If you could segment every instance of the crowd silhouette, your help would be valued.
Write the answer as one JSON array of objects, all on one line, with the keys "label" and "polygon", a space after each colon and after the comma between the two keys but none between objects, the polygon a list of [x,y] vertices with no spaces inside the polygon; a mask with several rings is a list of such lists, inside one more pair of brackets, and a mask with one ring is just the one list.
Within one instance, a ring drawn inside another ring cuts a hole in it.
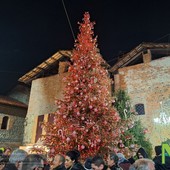
[{"label": "crowd silhouette", "polygon": [[0,148],[0,170],[170,170],[170,157],[166,152],[165,157],[165,164],[162,164],[162,155],[161,146],[155,146],[155,156],[153,159],[149,159],[147,154],[144,148],[139,148],[134,157],[127,158],[121,153],[109,152],[106,159],[106,156],[104,160],[103,155],[95,155],[92,157],[88,157],[85,161],[81,161],[81,156],[79,151],[75,149],[66,152],[65,155],[58,154],[51,158],[51,161],[48,161],[47,155],[39,154],[29,154],[25,151],[21,149],[16,149],[12,151],[10,148]]}]

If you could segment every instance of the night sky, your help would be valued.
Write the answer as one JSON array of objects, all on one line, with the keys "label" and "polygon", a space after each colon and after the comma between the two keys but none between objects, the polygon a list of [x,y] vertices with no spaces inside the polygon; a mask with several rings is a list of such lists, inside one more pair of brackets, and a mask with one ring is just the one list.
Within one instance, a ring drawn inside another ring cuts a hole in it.
[{"label": "night sky", "polygon": [[[51,56],[59,50],[71,50],[74,46],[74,40],[66,15],[63,5],[62,0],[0,0],[0,56],[1,60],[0,65],[0,75],[1,79],[0,90],[0,94],[4,94],[10,90],[17,83],[17,79]],[[162,0],[148,1],[126,1],[120,0],[116,2],[113,0],[63,0],[76,38],[78,31],[78,26],[77,21],[81,22],[84,12],[88,11],[91,16],[91,20],[96,22],[94,33],[98,36],[98,46],[103,57],[112,66],[117,60],[118,55],[125,53],[136,47],[138,45],[143,42],[169,42],[170,38],[170,2]]]}]

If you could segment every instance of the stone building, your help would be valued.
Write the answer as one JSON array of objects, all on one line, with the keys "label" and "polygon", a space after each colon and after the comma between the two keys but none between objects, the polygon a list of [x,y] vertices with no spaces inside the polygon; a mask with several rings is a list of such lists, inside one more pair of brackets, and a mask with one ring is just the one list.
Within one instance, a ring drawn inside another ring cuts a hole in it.
[{"label": "stone building", "polygon": [[[109,69],[109,72],[113,75],[115,84],[113,89],[117,90],[120,88],[126,90],[131,98],[131,104],[139,115],[138,118],[142,120],[143,124],[149,131],[150,140],[153,146],[158,145],[163,140],[170,137],[169,131],[168,129],[170,126],[167,121],[165,122],[154,122],[154,120],[160,120],[160,113],[165,113],[170,115],[169,107],[170,105],[170,54],[169,56],[170,48],[170,44],[142,43],[131,51],[123,56],[114,66]],[[36,143],[43,132],[41,125],[41,121],[51,121],[52,117],[48,115],[56,110],[55,98],[61,99],[64,85],[62,81],[63,77],[68,75],[67,71],[69,59],[71,55],[71,51],[59,51],[50,58],[19,79],[19,81],[28,85],[31,85],[31,90],[25,128],[23,144],[26,145],[32,145]]]},{"label": "stone building", "polygon": [[27,111],[27,105],[12,98],[4,96],[0,96],[0,146],[3,147],[7,147],[16,148],[22,145],[24,129],[24,124]]},{"label": "stone building", "polygon": [[160,143],[165,140],[170,138],[170,85],[170,44],[162,44],[146,43],[142,43],[131,51],[123,56],[109,71],[114,75],[114,86],[115,90],[122,89],[127,91],[131,99],[131,103],[133,108],[135,109],[139,116],[138,116],[142,121],[143,125],[148,129],[148,137],[153,146],[162,144]]},{"label": "stone building", "polygon": [[31,146],[37,142],[39,138],[42,133],[41,122],[46,121],[51,121],[52,117],[50,117],[50,113],[52,113],[56,110],[55,99],[58,98],[62,98],[62,93],[64,85],[62,79],[63,77],[67,76],[68,72],[67,74],[68,65],[70,61],[71,51],[59,51],[51,57],[29,72],[19,79],[19,82],[21,82],[31,86],[31,90],[30,94],[28,110],[26,118],[24,136],[23,145],[27,146]]}]

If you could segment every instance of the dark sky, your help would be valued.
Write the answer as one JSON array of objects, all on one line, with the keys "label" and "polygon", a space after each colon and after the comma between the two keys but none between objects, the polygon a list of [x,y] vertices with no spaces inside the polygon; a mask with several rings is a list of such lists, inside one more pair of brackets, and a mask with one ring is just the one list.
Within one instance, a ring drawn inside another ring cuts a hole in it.
[{"label": "dark sky", "polygon": [[[51,56],[59,50],[67,50],[72,49],[74,45],[74,41],[62,2],[62,0],[0,0],[0,56],[1,60],[0,65],[0,76],[1,78],[0,93],[6,93],[17,81],[17,79]],[[134,48],[142,42],[158,42],[160,41],[169,42],[170,24],[170,2],[162,0],[150,0],[126,1],[120,0],[115,2],[114,0],[64,0],[65,5],[75,36],[78,34],[78,26],[77,22],[82,20],[83,15],[86,10],[91,14],[91,20],[96,22],[95,29],[95,35],[98,35],[98,42],[101,54],[102,54],[104,59],[111,65],[115,62],[118,55],[122,53],[127,52]]]}]

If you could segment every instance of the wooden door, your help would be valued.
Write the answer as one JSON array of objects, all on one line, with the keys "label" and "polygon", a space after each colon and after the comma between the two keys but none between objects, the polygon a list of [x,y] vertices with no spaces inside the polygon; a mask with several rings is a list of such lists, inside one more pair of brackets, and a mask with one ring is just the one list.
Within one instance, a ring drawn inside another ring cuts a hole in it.
[{"label": "wooden door", "polygon": [[42,123],[44,120],[44,115],[40,115],[38,116],[37,125],[36,133],[35,144],[41,136],[42,134]]}]

